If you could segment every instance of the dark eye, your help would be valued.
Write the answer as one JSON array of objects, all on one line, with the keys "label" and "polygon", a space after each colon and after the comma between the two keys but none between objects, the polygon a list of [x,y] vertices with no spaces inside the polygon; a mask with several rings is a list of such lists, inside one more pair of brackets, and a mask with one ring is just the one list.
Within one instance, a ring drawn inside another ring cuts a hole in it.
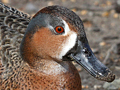
[{"label": "dark eye", "polygon": [[64,32],[64,28],[60,26],[57,26],[55,29],[56,32],[59,33],[59,34]]}]

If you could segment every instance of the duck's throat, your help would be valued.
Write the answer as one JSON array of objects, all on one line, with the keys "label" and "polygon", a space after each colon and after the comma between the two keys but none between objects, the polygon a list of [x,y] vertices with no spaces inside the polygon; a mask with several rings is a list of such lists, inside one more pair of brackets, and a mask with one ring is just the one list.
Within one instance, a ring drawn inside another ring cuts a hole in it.
[{"label": "duck's throat", "polygon": [[70,63],[72,62],[62,62],[64,61],[57,63],[59,62],[57,62],[53,60],[50,60],[43,59],[39,60],[38,62],[38,60],[34,62],[35,63],[31,65],[31,68],[35,69],[37,72],[43,73],[49,75],[56,75],[65,73],[69,72],[70,67]]}]

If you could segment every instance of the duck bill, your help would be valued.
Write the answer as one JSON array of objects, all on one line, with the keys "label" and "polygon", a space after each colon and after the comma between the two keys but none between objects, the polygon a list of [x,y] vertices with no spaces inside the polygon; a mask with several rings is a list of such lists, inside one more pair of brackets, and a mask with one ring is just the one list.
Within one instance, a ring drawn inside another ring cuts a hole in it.
[{"label": "duck bill", "polygon": [[74,60],[85,69],[94,77],[100,80],[107,81],[107,82],[111,82],[115,79],[115,75],[103,64],[96,58],[89,46],[88,42],[84,43],[82,43],[82,42],[78,40],[76,45],[75,48],[77,50],[73,50],[71,51],[76,51],[71,53],[70,52],[69,57]]}]

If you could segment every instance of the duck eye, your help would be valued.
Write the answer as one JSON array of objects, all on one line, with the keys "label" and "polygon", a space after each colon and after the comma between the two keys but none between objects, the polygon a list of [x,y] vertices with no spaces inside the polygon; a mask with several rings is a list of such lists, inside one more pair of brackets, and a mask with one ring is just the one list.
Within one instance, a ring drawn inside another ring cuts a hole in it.
[{"label": "duck eye", "polygon": [[57,26],[55,29],[56,32],[59,33],[59,34],[64,32],[64,28],[60,26]]}]

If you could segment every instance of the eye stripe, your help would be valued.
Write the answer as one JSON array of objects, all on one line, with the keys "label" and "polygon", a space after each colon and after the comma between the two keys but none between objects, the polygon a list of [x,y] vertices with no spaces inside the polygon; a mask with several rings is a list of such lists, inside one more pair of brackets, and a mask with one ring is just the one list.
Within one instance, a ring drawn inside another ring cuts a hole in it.
[{"label": "eye stripe", "polygon": [[62,35],[67,35],[69,31],[71,31],[67,23],[65,22],[67,21],[62,20],[65,26],[64,29],[65,29],[65,33]]}]

